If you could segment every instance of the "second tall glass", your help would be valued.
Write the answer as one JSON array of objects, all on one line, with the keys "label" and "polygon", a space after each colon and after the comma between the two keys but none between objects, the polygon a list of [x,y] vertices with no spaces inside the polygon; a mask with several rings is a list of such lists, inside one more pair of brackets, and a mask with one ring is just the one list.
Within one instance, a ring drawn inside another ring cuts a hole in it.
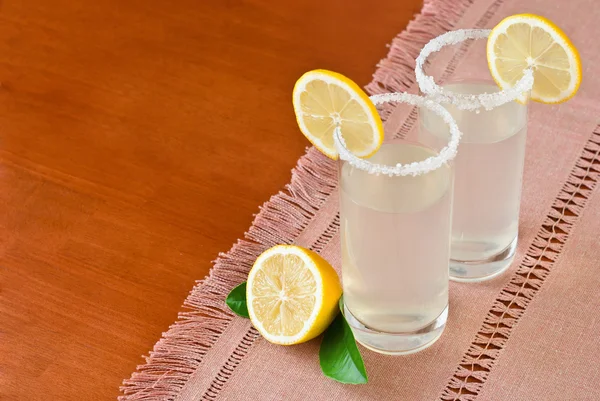
[{"label": "second tall glass", "polygon": [[[508,268],[513,260],[517,244],[519,215],[527,129],[527,97],[517,90],[507,93],[501,92],[487,71],[487,64],[480,68],[478,73],[472,73],[480,67],[474,62],[465,63],[465,71],[456,68],[440,88],[420,70],[425,57],[421,57],[417,66],[417,75],[423,83],[421,90],[444,105],[455,119],[463,135],[455,163],[455,182],[450,269],[450,278],[456,281],[480,281],[490,279],[500,274]],[[436,136],[440,142],[448,139],[448,127],[434,114],[423,108],[420,112],[420,127],[423,134]],[[488,30],[464,30],[441,35],[435,49],[452,42],[453,34],[465,33],[462,40],[487,38]],[[471,44],[472,55],[485,61],[485,49],[477,47],[476,43]],[[435,58],[427,67],[436,71]],[[520,85],[527,88],[527,78]],[[425,46],[424,51],[427,56],[428,50]]]}]

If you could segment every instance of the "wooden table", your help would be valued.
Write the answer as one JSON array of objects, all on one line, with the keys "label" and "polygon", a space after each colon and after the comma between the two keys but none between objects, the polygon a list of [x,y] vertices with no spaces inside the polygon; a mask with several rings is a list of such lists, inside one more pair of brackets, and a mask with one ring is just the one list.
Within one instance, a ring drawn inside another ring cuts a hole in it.
[{"label": "wooden table", "polygon": [[390,41],[420,8],[420,0],[345,1],[183,0],[175,2],[130,0],[71,1],[5,0],[0,3],[0,313],[0,400],[54,401],[115,399],[122,379],[128,377],[176,316],[195,280],[204,278],[219,251],[225,251],[247,229],[257,208],[289,180],[291,169],[308,144],[295,125],[291,101],[293,83],[306,70],[323,67],[341,72],[365,85]]}]

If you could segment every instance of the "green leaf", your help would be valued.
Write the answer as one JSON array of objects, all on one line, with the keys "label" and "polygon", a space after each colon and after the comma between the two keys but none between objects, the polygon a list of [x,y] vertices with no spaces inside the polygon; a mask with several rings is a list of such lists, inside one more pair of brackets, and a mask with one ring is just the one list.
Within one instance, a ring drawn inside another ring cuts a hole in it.
[{"label": "green leaf", "polygon": [[234,288],[228,295],[226,299],[226,303],[233,312],[240,316],[245,318],[249,318],[246,299],[246,282],[244,282]]},{"label": "green leaf", "polygon": [[342,313],[340,312],[325,332],[319,353],[320,364],[324,375],[339,382],[347,384],[366,384],[368,380],[366,371],[362,357],[357,346],[352,332]]}]

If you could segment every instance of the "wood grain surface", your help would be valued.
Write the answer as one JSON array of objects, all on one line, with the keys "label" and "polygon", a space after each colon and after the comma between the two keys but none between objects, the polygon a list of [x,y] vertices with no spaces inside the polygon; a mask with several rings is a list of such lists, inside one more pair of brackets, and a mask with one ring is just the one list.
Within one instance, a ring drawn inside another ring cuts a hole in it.
[{"label": "wood grain surface", "polygon": [[291,104],[292,84],[306,70],[323,67],[341,72],[363,85],[369,82],[377,62],[387,54],[386,46],[420,8],[420,0],[343,1],[187,0],[172,2],[145,0],[0,0],[0,401],[74,401],[115,399],[122,379],[128,377],[174,319],[194,281],[205,277],[214,258],[244,234],[259,206],[288,181],[291,169],[308,144],[296,127]]}]

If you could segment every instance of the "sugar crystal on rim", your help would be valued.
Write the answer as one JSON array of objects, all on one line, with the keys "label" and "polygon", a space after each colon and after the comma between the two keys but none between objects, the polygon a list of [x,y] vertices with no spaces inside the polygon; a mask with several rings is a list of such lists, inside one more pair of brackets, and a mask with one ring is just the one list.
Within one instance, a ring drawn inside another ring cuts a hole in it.
[{"label": "sugar crystal on rim", "polygon": [[433,39],[424,46],[416,60],[415,73],[420,90],[437,102],[445,104],[451,104],[460,109],[465,110],[477,110],[482,108],[489,110],[515,100],[522,98],[523,94],[530,91],[533,85],[533,70],[530,68],[524,70],[523,76],[513,87],[492,93],[485,93],[477,95],[467,94],[461,94],[446,90],[435,83],[433,77],[426,75],[423,70],[424,63],[431,54],[439,51],[445,46],[457,44],[465,41],[469,39],[484,39],[488,37],[491,31],[490,29],[460,29],[443,34]]},{"label": "sugar crystal on rim", "polygon": [[356,156],[347,149],[339,126],[335,128],[334,137],[334,142],[339,154],[340,159],[348,162],[351,166],[375,175],[402,176],[417,176],[437,169],[452,160],[456,155],[461,134],[455,121],[449,112],[442,106],[438,103],[430,99],[420,96],[402,92],[400,93],[390,93],[371,96],[370,99],[375,105],[389,102],[406,103],[416,106],[427,108],[440,116],[450,129],[450,139],[447,145],[436,156],[432,156],[422,161],[405,164],[398,164],[391,166],[374,163]]}]

